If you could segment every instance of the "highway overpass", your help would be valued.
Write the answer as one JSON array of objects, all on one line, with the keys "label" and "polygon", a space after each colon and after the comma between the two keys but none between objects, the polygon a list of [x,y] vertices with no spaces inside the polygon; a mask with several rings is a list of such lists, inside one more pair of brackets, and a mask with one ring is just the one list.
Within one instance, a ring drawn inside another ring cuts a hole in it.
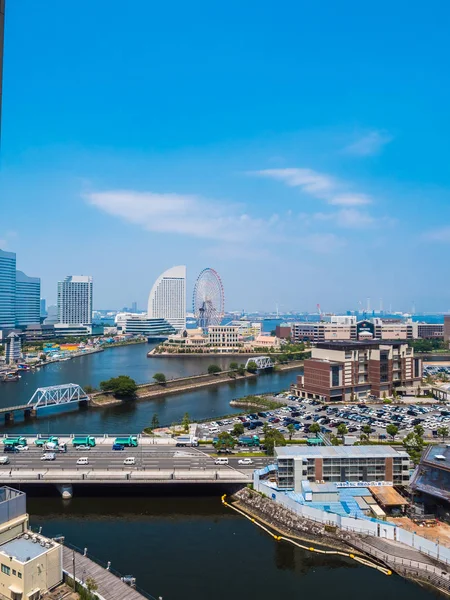
[{"label": "highway overpass", "polygon": [[[125,486],[157,484],[222,484],[226,483],[246,485],[252,481],[253,470],[264,466],[271,461],[267,457],[255,457],[251,466],[238,465],[239,458],[230,456],[228,465],[215,465],[215,458],[200,448],[178,448],[172,444],[152,444],[150,438],[141,438],[139,447],[116,451],[112,450],[113,435],[111,438],[98,438],[98,444],[89,450],[77,450],[71,446],[70,438],[66,438],[68,449],[68,453],[57,453],[54,461],[45,461],[41,459],[45,451],[35,446],[33,440],[29,438],[29,449],[16,453],[4,453],[9,459],[9,464],[0,466],[0,484],[16,485],[20,484],[55,485],[68,498],[72,493],[71,484],[88,485],[121,485]],[[123,464],[126,457],[134,457],[136,464],[131,466]],[[77,465],[77,460],[81,457],[87,457],[88,465]]]}]

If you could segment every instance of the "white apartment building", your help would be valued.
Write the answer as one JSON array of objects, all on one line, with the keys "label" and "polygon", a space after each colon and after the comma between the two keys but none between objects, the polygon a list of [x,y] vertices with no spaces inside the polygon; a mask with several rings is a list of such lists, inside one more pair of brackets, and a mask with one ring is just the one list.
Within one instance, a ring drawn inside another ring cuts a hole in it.
[{"label": "white apartment building", "polygon": [[58,319],[59,323],[72,325],[77,324],[92,325],[93,295],[93,278],[90,276],[73,276],[68,276],[62,281],[58,282],[58,296],[57,300],[58,308]]},{"label": "white apartment building", "polygon": [[242,345],[240,339],[239,328],[234,326],[220,325],[208,327],[208,345],[220,348],[236,348]]},{"label": "white apartment building", "polygon": [[186,266],[176,266],[167,270],[158,277],[153,286],[150,293],[148,303],[148,317],[151,319],[164,319],[178,331],[182,331],[186,329]]}]

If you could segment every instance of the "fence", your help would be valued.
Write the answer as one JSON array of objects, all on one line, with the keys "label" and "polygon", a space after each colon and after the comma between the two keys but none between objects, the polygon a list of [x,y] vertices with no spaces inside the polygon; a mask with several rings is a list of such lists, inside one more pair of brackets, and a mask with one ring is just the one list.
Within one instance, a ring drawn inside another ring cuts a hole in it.
[{"label": "fence", "polygon": [[335,526],[343,530],[393,541],[400,542],[430,557],[450,566],[450,549],[446,547],[408,531],[391,523],[352,517],[346,517],[319,509],[303,505],[290,498],[286,494],[275,489],[260,480],[257,471],[254,475],[254,489],[262,493],[291,511],[305,518],[322,524]]}]

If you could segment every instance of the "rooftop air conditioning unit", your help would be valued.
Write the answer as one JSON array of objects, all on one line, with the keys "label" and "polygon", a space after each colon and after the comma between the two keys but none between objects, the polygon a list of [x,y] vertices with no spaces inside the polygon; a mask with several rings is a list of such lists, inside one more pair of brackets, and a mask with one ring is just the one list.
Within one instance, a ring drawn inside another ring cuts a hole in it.
[{"label": "rooftop air conditioning unit", "polygon": [[43,539],[42,541],[41,539],[40,544],[42,547],[46,547],[46,543]]},{"label": "rooftop air conditioning unit", "polygon": [[37,537],[35,535],[32,539],[33,544],[34,543],[37,543],[38,541]]},{"label": "rooftop air conditioning unit", "polygon": [[27,533],[25,533],[23,537],[24,537],[24,539],[28,540],[30,537],[31,536]]}]

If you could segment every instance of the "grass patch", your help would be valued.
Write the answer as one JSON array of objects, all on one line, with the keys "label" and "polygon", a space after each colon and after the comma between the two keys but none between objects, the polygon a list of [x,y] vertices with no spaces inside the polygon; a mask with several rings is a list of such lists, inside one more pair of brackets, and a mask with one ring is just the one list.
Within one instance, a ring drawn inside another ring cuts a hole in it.
[{"label": "grass patch", "polygon": [[268,399],[264,397],[260,396],[249,395],[238,399],[232,400],[233,405],[248,405],[250,409],[251,407],[263,409],[272,410],[279,409],[283,404],[283,402],[278,402]]}]

